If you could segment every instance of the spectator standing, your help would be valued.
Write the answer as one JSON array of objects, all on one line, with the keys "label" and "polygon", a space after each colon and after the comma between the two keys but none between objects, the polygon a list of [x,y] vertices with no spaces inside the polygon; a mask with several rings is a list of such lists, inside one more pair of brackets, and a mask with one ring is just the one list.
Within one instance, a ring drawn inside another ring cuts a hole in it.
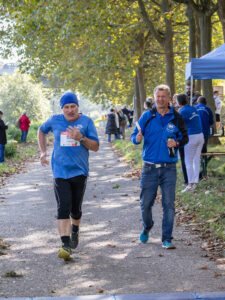
[{"label": "spectator standing", "polygon": [[152,208],[157,194],[158,186],[160,186],[162,191],[163,221],[162,219],[162,247],[168,249],[173,249],[176,247],[172,242],[172,236],[175,208],[174,210],[176,175],[177,150],[179,145],[183,145],[187,143],[188,137],[185,124],[181,116],[169,106],[170,97],[170,88],[166,85],[160,85],[155,88],[154,93],[155,108],[154,108],[143,113],[138,122],[131,137],[131,141],[135,144],[140,144],[143,138],[144,140],[142,156],[144,162],[140,184],[141,188],[140,203],[143,227],[143,230],[140,235],[140,239],[142,243],[146,243],[149,237],[149,233],[154,224],[152,214]]},{"label": "spectator standing", "polygon": [[132,107],[130,107],[128,108],[129,112],[129,127],[132,127],[134,115],[134,111]]},{"label": "spectator standing", "polygon": [[71,248],[74,249],[78,246],[79,234],[79,227],[82,215],[82,204],[86,186],[89,169],[89,150],[97,152],[99,148],[99,142],[97,133],[93,122],[89,117],[79,113],[79,103],[75,93],[67,92],[60,98],[60,106],[63,112],[62,114],[54,115],[41,125],[38,132],[38,141],[41,152],[40,161],[43,166],[49,163],[47,159],[46,137],[49,132],[53,132],[54,136],[54,145],[51,162],[54,181],[54,190],[57,203],[57,225],[59,234],[61,239],[62,245],[58,253],[58,257],[65,260],[70,260],[72,251]]},{"label": "spectator standing", "polygon": [[153,101],[154,103],[153,98],[149,97],[148,97],[144,103],[144,109],[147,110],[151,109],[153,105]]},{"label": "spectator standing", "polygon": [[216,125],[217,132],[220,127],[221,121],[221,116],[220,118],[221,113],[222,105],[221,101],[219,97],[219,93],[218,91],[214,91],[214,95],[215,109]]},{"label": "spectator standing", "polygon": [[127,119],[126,115],[121,111],[123,110],[119,107],[117,108],[118,110],[119,123],[120,129],[120,134],[121,134],[123,139],[125,139],[125,135],[127,123]]},{"label": "spectator standing", "polygon": [[180,94],[177,96],[177,100],[180,107],[181,108],[179,112],[182,116],[186,124],[188,131],[189,141],[184,147],[185,164],[187,173],[188,180],[188,184],[186,188],[182,192],[193,190],[196,188],[196,184],[199,182],[200,160],[201,153],[202,147],[204,143],[204,137],[202,131],[201,123],[200,118],[195,107],[188,104],[188,99],[186,94]]},{"label": "spectator standing", "polygon": [[[200,117],[202,128],[203,133],[204,137],[204,142],[201,153],[206,153],[207,151],[208,137],[209,139],[210,133],[210,126],[212,126],[214,124],[213,113],[211,109],[207,106],[207,102],[205,97],[201,96],[197,99],[198,104],[196,107],[198,113]],[[203,174],[203,170],[206,169],[203,167],[205,159],[202,156],[201,159],[202,171],[200,172],[199,179],[201,179],[205,176],[208,174]]]},{"label": "spectator standing", "polygon": [[127,119],[130,125],[130,112],[127,108],[127,105],[125,104],[122,109],[122,111],[127,117]]},{"label": "spectator standing", "polygon": [[5,146],[7,142],[6,131],[8,128],[7,123],[6,125],[2,119],[3,113],[4,112],[0,111],[0,163],[3,163],[4,162],[4,158]]},{"label": "spectator standing", "polygon": [[26,110],[23,110],[22,115],[19,120],[20,122],[20,128],[22,133],[21,138],[21,142],[22,142],[26,143],[27,135],[28,134],[30,121],[26,114]]},{"label": "spectator standing", "polygon": [[119,126],[118,119],[118,118],[115,113],[113,108],[111,108],[110,111],[107,116],[106,130],[105,132],[108,136],[108,142],[111,142],[111,135],[114,134],[114,139],[116,140],[118,137],[118,131],[117,122]]}]

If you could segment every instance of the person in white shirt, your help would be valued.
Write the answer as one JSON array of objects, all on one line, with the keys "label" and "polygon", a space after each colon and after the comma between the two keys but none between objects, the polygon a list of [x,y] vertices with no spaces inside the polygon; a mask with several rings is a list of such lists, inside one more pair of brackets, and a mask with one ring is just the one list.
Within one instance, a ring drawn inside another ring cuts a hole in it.
[{"label": "person in white shirt", "polygon": [[214,91],[214,95],[215,107],[216,125],[217,132],[220,127],[221,122],[220,117],[222,105],[221,101],[219,97],[219,93],[218,91]]}]

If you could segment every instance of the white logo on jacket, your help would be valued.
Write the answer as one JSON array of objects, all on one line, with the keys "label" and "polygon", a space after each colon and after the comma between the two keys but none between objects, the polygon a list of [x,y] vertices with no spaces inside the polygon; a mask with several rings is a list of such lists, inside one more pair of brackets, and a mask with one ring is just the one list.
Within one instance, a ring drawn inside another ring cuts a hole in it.
[{"label": "white logo on jacket", "polygon": [[173,132],[175,128],[175,125],[170,123],[168,123],[167,128],[168,133],[169,132]]}]

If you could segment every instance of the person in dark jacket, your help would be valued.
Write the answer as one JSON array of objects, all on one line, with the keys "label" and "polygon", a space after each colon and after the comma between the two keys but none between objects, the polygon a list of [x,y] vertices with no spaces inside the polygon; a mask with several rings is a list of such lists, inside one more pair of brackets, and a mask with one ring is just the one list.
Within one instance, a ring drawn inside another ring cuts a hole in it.
[{"label": "person in dark jacket", "polygon": [[140,144],[144,139],[142,157],[144,162],[140,184],[141,188],[140,203],[143,227],[143,230],[140,235],[140,241],[145,244],[148,240],[150,231],[154,224],[152,216],[152,208],[157,194],[158,186],[160,186],[162,191],[163,221],[162,219],[162,247],[168,249],[173,249],[176,247],[172,242],[172,235],[175,211],[174,207],[176,180],[176,163],[178,159],[177,154],[178,146],[187,144],[188,140],[187,130],[184,121],[179,113],[169,106],[171,95],[170,88],[166,85],[160,85],[155,88],[154,92],[155,108],[144,112],[138,121],[130,140],[135,144]]},{"label": "person in dark jacket", "polygon": [[[208,137],[209,139],[210,133],[210,125],[211,127],[214,123],[213,113],[211,109],[207,106],[207,102],[205,97],[204,96],[200,96],[197,101],[198,105],[196,107],[198,114],[199,114],[202,127],[203,134],[204,136],[204,142],[201,153],[206,153],[207,151]],[[199,176],[199,179],[203,179],[203,177],[207,176],[207,174],[203,174],[203,170],[207,171],[206,170],[206,168],[204,168],[205,159],[202,157],[201,158],[201,163],[202,169]]]},{"label": "person in dark jacket", "polygon": [[108,142],[111,142],[111,135],[114,134],[114,138],[117,139],[118,135],[118,127],[116,121],[116,116],[113,108],[111,108],[109,114],[107,116],[106,130],[105,132],[108,136]]},{"label": "person in dark jacket", "polygon": [[1,110],[0,113],[0,163],[3,163],[4,161],[5,144],[7,143],[6,131],[8,128],[8,127],[4,122],[2,119],[3,112]]}]

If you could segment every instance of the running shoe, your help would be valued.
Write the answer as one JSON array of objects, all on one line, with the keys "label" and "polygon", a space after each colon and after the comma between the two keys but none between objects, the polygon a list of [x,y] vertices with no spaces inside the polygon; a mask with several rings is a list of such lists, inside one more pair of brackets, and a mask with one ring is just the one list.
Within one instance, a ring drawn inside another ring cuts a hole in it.
[{"label": "running shoe", "polygon": [[162,247],[166,249],[175,249],[176,247],[171,241],[167,241],[167,240],[163,242]]},{"label": "running shoe", "polygon": [[148,240],[149,236],[149,232],[145,230],[143,230],[140,235],[140,240],[142,243],[146,243]]},{"label": "running shoe", "polygon": [[69,261],[72,260],[71,254],[72,254],[71,248],[69,247],[67,247],[63,245],[62,246],[59,250],[58,255],[58,257],[64,259],[65,261]]},{"label": "running shoe", "polygon": [[72,232],[70,238],[70,247],[73,249],[77,248],[79,241],[79,231],[75,232]]}]

